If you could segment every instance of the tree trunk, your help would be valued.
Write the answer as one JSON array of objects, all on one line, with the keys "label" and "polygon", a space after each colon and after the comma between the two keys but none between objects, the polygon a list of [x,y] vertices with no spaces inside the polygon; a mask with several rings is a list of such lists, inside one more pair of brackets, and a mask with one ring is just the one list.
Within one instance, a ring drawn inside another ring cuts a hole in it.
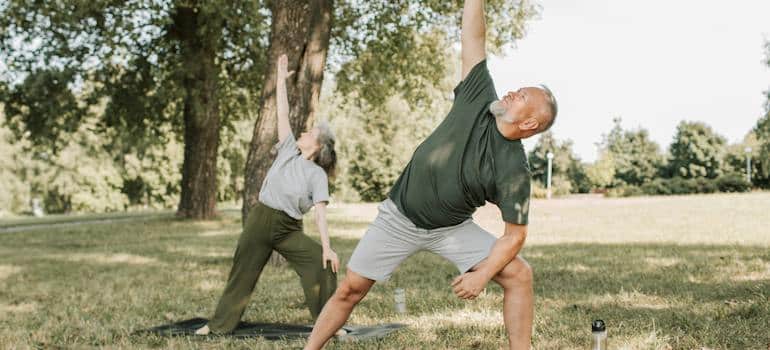
[{"label": "tree trunk", "polygon": [[[242,215],[244,223],[249,210],[258,202],[258,195],[264,178],[274,159],[271,149],[277,141],[277,125],[275,105],[275,63],[281,54],[287,54],[289,63],[289,69],[297,72],[287,82],[287,86],[290,109],[289,119],[296,136],[312,123],[318,106],[332,23],[332,0],[316,0],[296,1],[296,0],[271,1],[272,21],[268,59],[258,115],[256,120],[245,169],[245,183]],[[273,254],[272,263],[276,262],[278,254]]]},{"label": "tree trunk", "polygon": [[206,26],[216,25],[216,19],[206,18],[195,7],[178,7],[173,17],[173,23],[170,33],[178,39],[183,63],[183,85],[186,92],[183,109],[184,125],[184,157],[182,173],[181,196],[177,216],[195,219],[211,219],[215,214],[217,187],[217,161],[221,122],[218,97],[218,69],[215,62],[218,37],[207,33],[216,33],[216,30],[203,31],[201,27],[207,20]]}]

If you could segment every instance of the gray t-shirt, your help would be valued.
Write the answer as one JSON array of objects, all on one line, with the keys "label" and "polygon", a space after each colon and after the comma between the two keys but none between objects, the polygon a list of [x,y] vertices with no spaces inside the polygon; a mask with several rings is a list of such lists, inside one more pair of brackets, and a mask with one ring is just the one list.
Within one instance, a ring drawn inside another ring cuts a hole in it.
[{"label": "gray t-shirt", "polygon": [[303,213],[307,213],[314,204],[329,200],[327,175],[322,168],[315,163],[302,157],[294,136],[290,134],[276,146],[278,150],[277,155],[263,182],[259,195],[259,201],[271,208],[283,211],[290,216],[301,221]]}]

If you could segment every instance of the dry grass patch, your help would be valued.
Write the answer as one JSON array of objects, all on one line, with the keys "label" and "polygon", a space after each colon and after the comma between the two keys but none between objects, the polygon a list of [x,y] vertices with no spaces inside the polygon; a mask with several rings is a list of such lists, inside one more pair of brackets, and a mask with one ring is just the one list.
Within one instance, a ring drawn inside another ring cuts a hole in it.
[{"label": "dry grass patch", "polygon": [[629,308],[639,308],[656,310],[660,310],[670,308],[671,306],[670,302],[664,298],[654,295],[650,295],[635,291],[632,292],[622,291],[620,293],[614,294],[606,294],[599,296],[592,297],[589,299],[589,303],[596,306],[608,305],[619,306]]},{"label": "dry grass patch", "polygon": [[21,267],[16,266],[12,265],[0,265],[0,281],[1,281],[7,278],[13,274],[17,273],[22,270]]},{"label": "dry grass patch", "polygon": [[199,234],[200,237],[208,237],[227,236],[233,236],[238,235],[242,232],[238,230],[213,230],[209,231],[206,231]]},{"label": "dry grass patch", "polygon": [[77,253],[66,256],[62,255],[51,255],[50,258],[78,262],[84,262],[104,264],[119,264],[142,265],[161,265],[161,262],[154,258],[131,254],[123,253],[108,254],[104,253]]},{"label": "dry grass patch", "polygon": [[27,313],[35,311],[38,309],[38,305],[35,303],[8,304],[0,303],[0,314],[9,313]]},{"label": "dry grass patch", "polygon": [[671,267],[682,263],[682,260],[678,258],[670,258],[652,257],[648,257],[644,259],[647,264],[653,267]]}]

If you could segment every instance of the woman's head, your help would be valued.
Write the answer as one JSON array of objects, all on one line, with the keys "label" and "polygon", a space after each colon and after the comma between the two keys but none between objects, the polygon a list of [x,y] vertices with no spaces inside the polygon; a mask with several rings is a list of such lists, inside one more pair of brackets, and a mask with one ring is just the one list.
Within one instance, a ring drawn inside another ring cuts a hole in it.
[{"label": "woman's head", "polygon": [[312,160],[322,168],[323,168],[329,177],[333,176],[335,171],[337,159],[335,148],[335,137],[328,123],[324,122],[319,122],[315,127],[308,131],[302,133],[297,141],[297,145],[303,153],[310,154],[309,160]]}]

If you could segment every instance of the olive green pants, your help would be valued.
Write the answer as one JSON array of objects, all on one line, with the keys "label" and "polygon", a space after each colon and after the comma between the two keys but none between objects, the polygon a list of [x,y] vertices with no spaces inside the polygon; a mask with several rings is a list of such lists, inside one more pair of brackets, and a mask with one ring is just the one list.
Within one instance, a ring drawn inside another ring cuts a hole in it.
[{"label": "olive green pants", "polygon": [[246,308],[257,281],[273,250],[277,251],[284,257],[299,276],[305,296],[305,301],[314,320],[316,319],[326,301],[332,296],[336,288],[337,279],[329,263],[325,270],[322,263],[322,249],[321,245],[303,233],[302,221],[294,219],[282,211],[273,209],[259,202],[249,213],[235,252],[232,266],[225,289],[220,299],[213,318],[209,322],[210,330],[215,333],[230,333],[236,328]]}]

